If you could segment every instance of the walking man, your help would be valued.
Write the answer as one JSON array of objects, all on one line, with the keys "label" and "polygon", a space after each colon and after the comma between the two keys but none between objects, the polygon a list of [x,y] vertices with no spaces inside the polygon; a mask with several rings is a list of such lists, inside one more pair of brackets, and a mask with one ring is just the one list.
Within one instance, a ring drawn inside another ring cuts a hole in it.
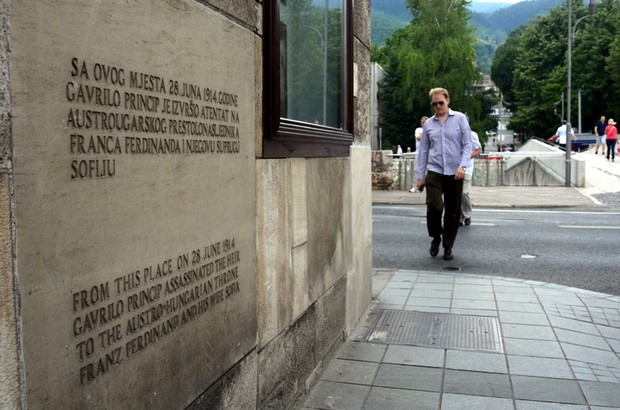
[{"label": "walking man", "polygon": [[606,141],[605,129],[607,125],[605,121],[605,116],[601,116],[599,121],[595,122],[595,132],[596,136],[595,145],[595,155],[598,154],[598,148],[600,144],[603,156],[605,155]]},{"label": "walking man", "polygon": [[459,226],[469,226],[471,222],[472,204],[470,196],[470,191],[472,183],[474,168],[474,160],[482,151],[477,132],[471,131],[472,141],[472,152],[465,170],[465,175],[463,183],[463,190],[460,222]]},{"label": "walking man", "polygon": [[454,259],[452,250],[458,229],[461,211],[461,203],[465,170],[471,155],[471,130],[466,116],[462,113],[449,109],[450,101],[448,91],[442,88],[433,88],[428,92],[435,114],[426,122],[418,151],[416,169],[417,179],[416,186],[419,191],[426,186],[427,222],[427,227],[429,235],[432,239],[430,250],[431,257],[438,256],[439,246],[443,241],[444,252],[443,259],[448,260]]}]

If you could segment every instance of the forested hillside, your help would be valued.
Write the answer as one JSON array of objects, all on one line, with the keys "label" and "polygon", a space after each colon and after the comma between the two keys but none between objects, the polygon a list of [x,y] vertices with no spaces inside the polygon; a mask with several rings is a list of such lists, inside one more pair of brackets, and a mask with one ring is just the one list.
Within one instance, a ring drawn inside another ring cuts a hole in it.
[{"label": "forested hillside", "polygon": [[[471,12],[470,25],[474,30],[478,38],[476,46],[476,62],[483,72],[489,73],[491,61],[497,47],[505,41],[509,33],[519,26],[526,23],[531,19],[539,15],[547,13],[551,7],[561,4],[564,0],[532,0],[520,2],[500,9],[501,3],[487,3],[473,1],[470,8]],[[406,6],[406,0],[371,0],[371,38],[372,44],[379,46],[383,45],[386,38],[391,36],[398,28],[406,26],[412,19],[411,13]],[[492,12],[478,12],[474,10],[496,10]]]}]

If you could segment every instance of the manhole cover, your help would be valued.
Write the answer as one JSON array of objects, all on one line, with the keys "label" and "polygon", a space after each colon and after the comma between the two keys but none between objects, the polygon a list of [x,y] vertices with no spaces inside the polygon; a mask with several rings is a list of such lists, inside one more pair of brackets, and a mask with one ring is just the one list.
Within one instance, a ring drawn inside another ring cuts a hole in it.
[{"label": "manhole cover", "polygon": [[367,340],[372,342],[416,345],[443,348],[454,348],[503,352],[499,325],[496,317],[477,316],[424,312],[389,310],[383,310],[375,326],[368,335]]}]

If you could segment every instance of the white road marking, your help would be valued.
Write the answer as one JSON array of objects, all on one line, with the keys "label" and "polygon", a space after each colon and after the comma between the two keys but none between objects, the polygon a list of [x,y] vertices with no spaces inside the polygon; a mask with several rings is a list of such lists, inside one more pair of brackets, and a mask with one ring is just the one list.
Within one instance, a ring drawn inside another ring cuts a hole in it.
[{"label": "white road marking", "polygon": [[559,225],[557,226],[561,228],[576,229],[599,229],[616,230],[620,230],[620,226],[600,226],[592,225],[588,226],[584,225]]}]

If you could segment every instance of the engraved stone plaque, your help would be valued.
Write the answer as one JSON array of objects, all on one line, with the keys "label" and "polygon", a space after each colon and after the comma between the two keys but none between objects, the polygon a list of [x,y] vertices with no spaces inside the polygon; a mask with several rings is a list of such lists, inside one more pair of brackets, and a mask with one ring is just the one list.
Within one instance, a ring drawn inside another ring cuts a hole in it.
[{"label": "engraved stone plaque", "polygon": [[14,159],[16,258],[27,404],[28,408],[183,408],[256,346],[255,233],[255,38],[249,31],[195,1],[183,0],[114,0],[99,2],[83,0],[25,0],[11,3],[11,82]]}]

